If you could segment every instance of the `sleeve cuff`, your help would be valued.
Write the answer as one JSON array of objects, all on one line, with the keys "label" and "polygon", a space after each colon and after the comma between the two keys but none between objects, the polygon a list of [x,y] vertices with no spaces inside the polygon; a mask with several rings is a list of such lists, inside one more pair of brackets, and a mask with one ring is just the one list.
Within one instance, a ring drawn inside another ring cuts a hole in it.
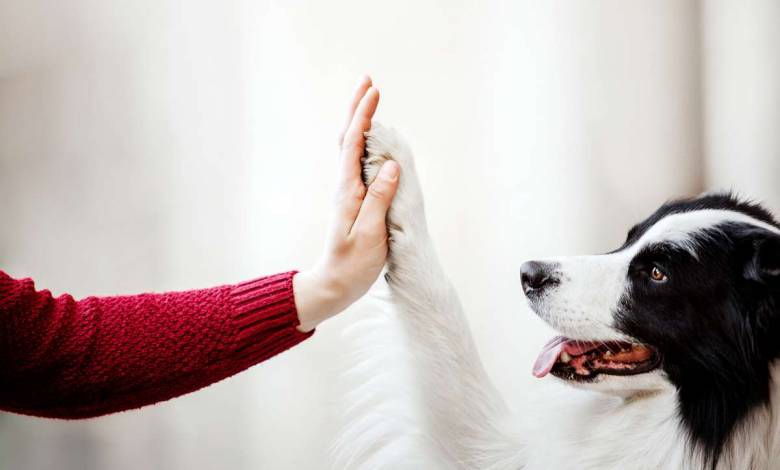
[{"label": "sleeve cuff", "polygon": [[291,271],[244,282],[233,286],[230,293],[233,304],[232,320],[236,331],[232,351],[233,358],[249,366],[267,359],[297,344],[311,336],[313,332],[302,332],[298,330],[299,320],[295,304],[292,280],[297,271]]}]

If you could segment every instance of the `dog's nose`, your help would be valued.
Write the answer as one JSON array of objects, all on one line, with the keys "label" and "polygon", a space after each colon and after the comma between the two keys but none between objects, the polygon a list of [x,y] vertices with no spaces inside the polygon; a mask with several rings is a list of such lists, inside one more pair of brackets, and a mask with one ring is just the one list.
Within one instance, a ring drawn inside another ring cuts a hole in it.
[{"label": "dog's nose", "polygon": [[520,271],[521,277],[521,284],[526,295],[527,295],[533,292],[537,292],[554,282],[552,275],[552,267],[551,265],[536,261],[527,261],[521,265]]}]

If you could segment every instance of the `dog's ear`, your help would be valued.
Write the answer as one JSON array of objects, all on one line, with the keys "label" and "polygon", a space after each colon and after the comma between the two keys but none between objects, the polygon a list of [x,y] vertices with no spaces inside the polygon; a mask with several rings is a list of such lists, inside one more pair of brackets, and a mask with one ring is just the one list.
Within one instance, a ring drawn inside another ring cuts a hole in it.
[{"label": "dog's ear", "polygon": [[764,229],[752,229],[746,234],[748,243],[747,258],[744,271],[744,274],[747,279],[761,283],[773,288],[780,288],[780,234]]}]

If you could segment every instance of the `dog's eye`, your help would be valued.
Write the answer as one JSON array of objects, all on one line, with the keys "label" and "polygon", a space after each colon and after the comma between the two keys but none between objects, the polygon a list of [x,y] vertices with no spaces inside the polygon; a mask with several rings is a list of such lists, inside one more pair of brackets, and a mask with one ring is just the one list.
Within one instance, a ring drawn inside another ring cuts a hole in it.
[{"label": "dog's eye", "polygon": [[656,266],[653,266],[650,271],[650,277],[654,282],[661,283],[666,282],[668,279],[667,275]]}]

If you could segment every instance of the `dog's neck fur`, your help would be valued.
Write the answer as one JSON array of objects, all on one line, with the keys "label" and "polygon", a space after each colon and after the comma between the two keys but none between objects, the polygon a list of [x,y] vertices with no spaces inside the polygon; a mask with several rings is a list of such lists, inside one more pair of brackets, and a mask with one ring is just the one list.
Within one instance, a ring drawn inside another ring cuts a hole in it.
[{"label": "dog's neck fur", "polygon": [[[652,394],[622,398],[604,395],[596,392],[573,390],[563,384],[539,384],[528,404],[537,416],[515,416],[507,421],[507,426],[521,426],[506,433],[518,436],[517,468],[533,469],[577,467],[593,468],[674,469],[709,468],[707,460],[691,441],[677,410],[677,391],[671,388]],[[769,469],[780,457],[780,413],[775,405],[780,399],[780,364],[776,363],[771,367],[770,399],[768,405],[754,408],[738,423],[724,445],[716,469]],[[539,429],[539,423],[545,423],[543,429]],[[494,468],[507,468],[503,464]]]},{"label": "dog's neck fur", "polygon": [[[709,456],[710,460],[704,462],[704,467],[711,468],[721,458],[728,462],[728,455],[751,446],[739,445],[742,428],[749,429],[753,432],[764,429],[768,424],[777,421],[767,416],[767,410],[771,410],[772,404],[777,402],[777,385],[778,373],[777,366],[772,366],[764,375],[753,377],[754,381],[739,381],[735,379],[730,383],[724,383],[724,379],[706,376],[692,377],[682,384],[675,396],[679,399],[678,414],[684,425],[684,429],[692,438],[692,447],[698,449],[700,454]],[[726,468],[750,468],[746,466],[726,465]],[[699,383],[690,383],[696,379]]]}]

